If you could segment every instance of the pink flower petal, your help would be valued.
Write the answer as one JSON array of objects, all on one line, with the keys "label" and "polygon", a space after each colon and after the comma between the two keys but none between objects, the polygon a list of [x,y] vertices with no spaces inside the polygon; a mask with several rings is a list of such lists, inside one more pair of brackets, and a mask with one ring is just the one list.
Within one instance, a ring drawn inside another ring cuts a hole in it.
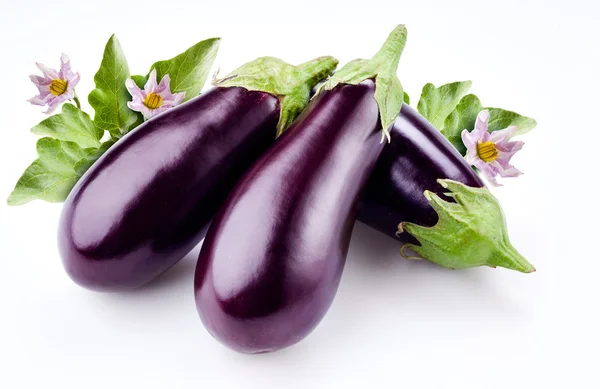
[{"label": "pink flower petal", "polygon": [[141,112],[143,114],[144,118],[148,118],[151,117],[151,110],[147,106],[143,104],[143,101],[132,101],[127,103],[128,107],[132,110],[137,112]]},{"label": "pink flower petal", "polygon": [[60,60],[61,62],[61,71],[71,71],[70,62],[69,56],[63,53],[61,56]]},{"label": "pink flower petal", "polygon": [[487,181],[488,181],[494,186],[502,186],[496,181],[495,177],[498,173],[497,169],[496,169],[491,165],[481,160],[479,160],[475,165],[481,172],[483,174]]},{"label": "pink flower petal", "polygon": [[170,98],[171,93],[170,86],[170,77],[167,73],[162,79],[155,90],[155,93],[160,94],[163,98],[164,99]]},{"label": "pink flower petal", "polygon": [[510,126],[504,129],[492,132],[490,136],[490,141],[498,144],[499,143],[504,143],[509,141],[510,139],[514,134],[518,127],[514,126]]},{"label": "pink flower petal", "polygon": [[148,80],[144,86],[144,90],[148,93],[152,93],[156,90],[157,86],[157,75],[156,70],[154,67],[149,75]]},{"label": "pink flower petal", "polygon": [[73,76],[67,79],[69,89],[70,88],[75,88],[75,86],[79,83],[80,79],[80,74],[78,73],[74,73]]},{"label": "pink flower petal", "polygon": [[134,79],[128,78],[125,83],[127,89],[131,96],[135,98],[136,96],[139,97],[141,96],[141,90],[133,80]]},{"label": "pink flower petal", "polygon": [[483,132],[487,133],[488,131],[488,123],[490,116],[489,111],[485,110],[482,110],[478,115],[475,124],[474,129]]},{"label": "pink flower petal", "polygon": [[514,167],[513,167],[509,169],[504,169],[499,172],[500,176],[505,178],[510,177],[517,177],[523,174],[521,171]]},{"label": "pink flower petal", "polygon": [[43,73],[45,77],[52,79],[58,79],[60,78],[58,72],[40,63],[36,63],[36,65],[41,72]]},{"label": "pink flower petal", "polygon": [[69,100],[69,97],[65,95],[67,94],[61,94],[63,95],[55,96],[47,102],[48,106],[47,110],[43,113],[49,114],[53,112],[59,105],[68,100]]},{"label": "pink flower petal", "polygon": [[181,104],[181,103],[185,97],[186,93],[185,92],[181,92],[173,95],[174,97],[174,104],[175,106]]},{"label": "pink flower petal", "polygon": [[34,105],[45,106],[48,102],[49,100],[53,98],[53,94],[52,96],[49,92],[45,97],[35,96],[27,101]]},{"label": "pink flower petal", "polygon": [[161,113],[166,111],[173,107],[171,107],[163,105],[163,106],[160,107],[156,109],[150,111],[150,115],[147,117],[148,119],[156,116]]},{"label": "pink flower petal", "polygon": [[185,96],[185,92],[180,92],[182,93],[170,94],[169,92],[169,97],[170,98],[166,99],[163,98],[163,105],[168,105],[172,107],[179,105],[183,100]]},{"label": "pink flower petal", "polygon": [[465,159],[468,164],[473,166],[480,160],[478,156],[475,148],[471,149],[468,149],[466,156],[465,154]]},{"label": "pink flower petal", "polygon": [[41,86],[46,87],[50,85],[52,81],[52,80],[47,78],[36,75],[29,75],[30,79],[38,88]]},{"label": "pink flower petal", "polygon": [[473,149],[476,147],[477,141],[471,133],[466,129],[464,129],[461,133],[461,138],[463,143],[466,147],[468,150]]},{"label": "pink flower petal", "polygon": [[509,142],[501,144],[497,144],[496,147],[498,150],[503,152],[510,153],[512,155],[518,151],[520,151],[524,145],[524,142],[520,141],[512,141],[514,142]]}]

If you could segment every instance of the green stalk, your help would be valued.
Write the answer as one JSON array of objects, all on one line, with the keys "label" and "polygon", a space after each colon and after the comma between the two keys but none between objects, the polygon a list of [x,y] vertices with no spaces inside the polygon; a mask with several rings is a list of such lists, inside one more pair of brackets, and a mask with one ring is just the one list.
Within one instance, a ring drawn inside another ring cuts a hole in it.
[{"label": "green stalk", "polygon": [[390,34],[380,50],[370,59],[359,59],[349,62],[325,83],[322,89],[331,90],[339,84],[347,84],[356,85],[367,79],[374,79],[376,85],[375,98],[379,108],[382,130],[382,142],[385,137],[390,141],[389,129],[393,124],[401,109],[404,95],[404,90],[396,74],[400,58],[405,46],[407,37],[407,31],[405,25],[398,25]]}]

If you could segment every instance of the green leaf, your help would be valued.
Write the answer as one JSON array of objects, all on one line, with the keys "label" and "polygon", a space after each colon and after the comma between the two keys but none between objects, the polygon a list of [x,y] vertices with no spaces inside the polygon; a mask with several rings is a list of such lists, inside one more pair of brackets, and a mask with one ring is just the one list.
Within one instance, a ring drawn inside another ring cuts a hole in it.
[{"label": "green leaf", "polygon": [[38,140],[36,148],[39,156],[25,171],[17,183],[7,202],[10,206],[22,205],[36,199],[52,202],[61,202],[65,200],[75,184],[100,156],[106,152],[114,143],[114,141],[107,141],[97,148],[83,148],[74,142],[66,141],[45,137]]},{"label": "green leaf", "polygon": [[135,75],[133,75],[129,78],[132,78],[135,83],[140,89],[144,89],[145,85],[147,81],[147,76]]},{"label": "green leaf", "polygon": [[114,140],[110,140],[103,143],[99,148],[85,149],[86,155],[74,165],[74,169],[77,174],[82,175],[116,142]]},{"label": "green leaf", "polygon": [[422,257],[442,266],[453,269],[467,268],[481,266],[502,267],[526,273],[536,270],[510,243],[506,229],[506,224],[502,210],[498,202],[486,188],[473,188],[451,180],[437,180],[443,187],[451,192],[447,194],[455,199],[455,203],[445,201],[435,194],[429,191],[425,191],[424,195],[437,213],[439,218],[438,223],[432,227],[424,227],[411,223],[400,223],[398,234],[406,231],[412,235],[419,241],[420,245],[408,244],[404,245],[402,251],[409,249]]},{"label": "green leaf", "polygon": [[473,130],[477,115],[483,109],[479,98],[473,94],[470,94],[463,97],[455,109],[446,119],[443,126],[442,133],[454,146],[463,156],[466,152],[466,148],[462,141],[461,134],[464,129]]},{"label": "green leaf", "polygon": [[88,101],[95,111],[94,122],[97,127],[102,130],[109,131],[113,137],[120,137],[127,133],[138,120],[140,115],[127,107],[127,102],[132,99],[126,88],[125,83],[130,74],[126,58],[116,37],[113,34],[106,45],[102,61],[99,69],[94,78],[96,88],[89,94]]},{"label": "green leaf", "polygon": [[488,124],[490,133],[491,132],[504,129],[510,126],[517,126],[518,128],[514,135],[520,135],[528,132],[537,126],[537,122],[533,119],[514,112],[497,108],[487,108],[490,114],[490,118]]},{"label": "green leaf", "polygon": [[[220,38],[212,38],[200,42],[194,45],[182,53],[168,60],[159,61],[153,64],[150,70],[157,69],[157,80],[161,80],[168,73],[171,80],[171,91],[174,93],[185,92],[185,96],[184,101],[191,99],[199,94],[202,88],[205,83],[216,56],[219,46]],[[141,77],[134,80],[140,87]]]},{"label": "green leaf", "polygon": [[51,116],[40,123],[30,130],[35,134],[42,135],[46,135],[59,140],[74,142],[83,147],[99,147],[103,131],[95,126],[94,123],[87,114],[71,104],[64,104],[62,107],[62,113]]},{"label": "green leaf", "polygon": [[407,103],[405,104],[410,105],[410,98],[408,94],[409,93],[404,92],[404,98],[403,96],[404,103]]},{"label": "green leaf", "polygon": [[424,86],[422,92],[417,108],[422,115],[439,130],[442,130],[446,119],[458,105],[461,99],[470,88],[472,84],[471,81],[463,81],[461,82],[455,82],[436,87],[433,84],[429,83]]},{"label": "green leaf", "polygon": [[51,202],[63,202],[81,175],[74,170],[74,165],[88,155],[86,151],[73,142],[59,140],[46,137],[38,140],[36,148],[39,156],[26,170],[17,183],[15,188],[8,198],[8,205],[21,205],[33,200],[39,199]]},{"label": "green leaf", "polygon": [[442,133],[455,147],[463,156],[466,152],[466,148],[462,141],[461,134],[466,128],[469,132],[473,130],[477,116],[481,111],[487,109],[490,113],[490,119],[488,123],[488,130],[491,132],[503,129],[513,125],[519,127],[515,135],[523,134],[534,128],[537,123],[533,118],[526,117],[514,112],[498,108],[484,108],[481,103],[478,97],[473,94],[468,94],[462,98],[456,108],[446,119],[443,126]]}]

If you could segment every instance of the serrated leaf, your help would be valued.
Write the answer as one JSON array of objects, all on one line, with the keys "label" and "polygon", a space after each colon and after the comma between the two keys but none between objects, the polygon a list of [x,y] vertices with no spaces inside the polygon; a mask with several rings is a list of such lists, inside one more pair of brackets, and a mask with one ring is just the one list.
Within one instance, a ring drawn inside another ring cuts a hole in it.
[{"label": "serrated leaf", "polygon": [[40,123],[30,130],[35,134],[49,136],[56,139],[73,142],[84,148],[91,147],[99,147],[103,131],[95,126],[94,123],[87,114],[71,104],[64,104],[62,107],[62,113],[51,116]]},{"label": "serrated leaf", "polygon": [[[205,83],[216,56],[219,46],[220,38],[212,38],[200,42],[194,45],[182,53],[168,60],[159,61],[153,64],[150,70],[157,69],[157,80],[161,80],[168,73],[171,80],[171,91],[174,93],[185,92],[184,102],[198,95]],[[142,79],[138,77],[135,81],[138,86]]]},{"label": "serrated leaf", "polygon": [[461,99],[471,87],[471,81],[463,81],[461,82],[455,82],[436,87],[430,83],[426,84],[423,88],[421,96],[417,106],[418,111],[431,123],[439,130],[442,130],[446,119],[458,105]]},{"label": "serrated leaf", "polygon": [[517,113],[499,108],[487,108],[490,114],[490,118],[488,124],[490,133],[491,132],[504,129],[510,126],[518,126],[515,135],[520,135],[528,132],[536,127],[537,123],[534,119],[521,115]]},{"label": "serrated leaf", "polygon": [[75,172],[82,176],[111,146],[116,142],[114,140],[110,140],[103,143],[99,148],[89,149],[85,149],[86,155],[75,164],[74,167]]},{"label": "serrated leaf", "polygon": [[101,64],[99,69],[94,78],[96,88],[88,95],[88,101],[95,111],[94,122],[97,127],[102,130],[109,131],[115,137],[120,137],[127,133],[132,125],[138,121],[139,114],[131,110],[127,106],[127,102],[131,100],[131,97],[125,86],[125,82],[130,75],[127,60],[117,39],[113,34],[106,45]]},{"label": "serrated leaf", "polygon": [[21,205],[38,198],[49,202],[63,202],[81,175],[74,170],[74,166],[77,162],[86,157],[86,151],[73,142],[63,141],[46,137],[38,140],[36,148],[39,156],[25,171],[17,183],[15,188],[7,200],[9,205]]},{"label": "serrated leaf", "polygon": [[473,94],[470,94],[463,97],[455,109],[446,119],[443,126],[442,133],[454,146],[463,156],[466,152],[466,148],[462,141],[461,134],[464,129],[473,130],[477,116],[482,109],[481,103],[478,97]]}]

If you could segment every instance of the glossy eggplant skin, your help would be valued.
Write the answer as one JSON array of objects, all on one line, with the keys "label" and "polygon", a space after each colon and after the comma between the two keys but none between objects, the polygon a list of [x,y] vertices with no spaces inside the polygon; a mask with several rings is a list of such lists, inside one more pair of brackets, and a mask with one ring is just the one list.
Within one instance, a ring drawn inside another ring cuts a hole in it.
[{"label": "glossy eggplant skin", "polygon": [[469,166],[455,148],[439,131],[413,108],[404,104],[398,117],[390,132],[392,141],[385,146],[361,199],[361,205],[358,219],[368,225],[402,242],[416,243],[415,239],[407,233],[396,235],[399,223],[410,222],[425,226],[434,226],[438,220],[437,214],[425,198],[424,191],[429,190],[449,201],[454,201],[443,194],[446,190],[437,183],[436,179],[451,179],[473,187],[483,187],[484,183],[474,170]]},{"label": "glossy eggplant skin", "polygon": [[202,238],[210,221],[227,194],[249,166],[274,142],[279,114],[278,98],[266,93],[251,91],[238,87],[214,89],[144,123],[120,140],[90,168],[71,192],[63,208],[59,226],[59,249],[66,271],[75,282],[89,289],[101,291],[119,291],[140,287],[168,269],[186,255]]},{"label": "glossy eggplant skin", "polygon": [[300,341],[320,322],[331,304],[340,280],[357,211],[358,198],[383,148],[373,81],[368,80],[358,85],[340,84],[332,90],[320,92],[300,117],[238,183],[211,225],[199,256],[195,277],[195,300],[202,322],[213,336],[232,349],[246,353],[257,353],[277,350]]}]

